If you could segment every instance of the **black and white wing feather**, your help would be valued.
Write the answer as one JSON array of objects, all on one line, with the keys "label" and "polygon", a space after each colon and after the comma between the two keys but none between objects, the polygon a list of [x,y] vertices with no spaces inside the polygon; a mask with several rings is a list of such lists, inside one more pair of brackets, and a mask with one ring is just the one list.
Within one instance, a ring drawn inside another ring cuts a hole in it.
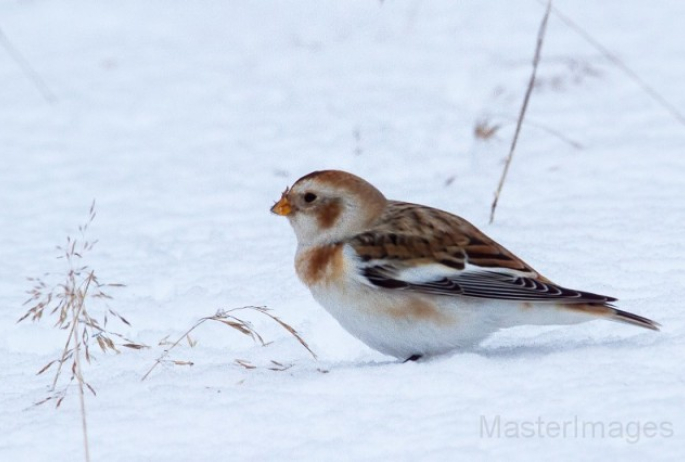
[{"label": "black and white wing feather", "polygon": [[536,302],[551,302],[604,304],[616,300],[611,297],[560,287],[538,273],[526,263],[488,237],[464,219],[439,210],[407,203],[393,202],[374,228],[356,236],[348,242],[357,257],[359,275],[365,283],[388,289],[413,291],[428,294]]},{"label": "black and white wing feather", "polygon": [[435,295],[461,296],[490,299],[511,300],[533,302],[546,302],[557,301],[567,303],[598,303],[603,304],[617,300],[614,298],[566,288],[532,277],[524,276],[504,270],[497,271],[472,268],[460,270],[434,265],[413,268],[410,273],[394,266],[390,263],[385,262],[380,264],[365,265],[362,270],[362,275],[373,285],[389,289],[400,289]]}]

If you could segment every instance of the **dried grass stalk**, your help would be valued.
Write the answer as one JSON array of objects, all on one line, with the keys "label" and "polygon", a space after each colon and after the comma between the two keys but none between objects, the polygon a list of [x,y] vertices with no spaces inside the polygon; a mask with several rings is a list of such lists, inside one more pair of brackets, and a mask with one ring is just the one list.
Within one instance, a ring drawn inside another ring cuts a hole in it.
[{"label": "dried grass stalk", "polygon": [[515,131],[506,161],[495,195],[491,208],[490,219],[491,224],[494,220],[495,212],[501,191],[507,176],[508,171],[514,154],[521,128],[526,112],[532,91],[535,85],[535,80],[537,69],[540,59],[542,46],[544,42],[548,19],[550,14],[552,4],[552,0],[547,1],[547,7],[538,31],[537,42],[533,62],[532,70],[522,105],[517,122]]},{"label": "dried grass stalk", "polygon": [[[40,369],[37,374],[41,375],[57,364],[51,387],[51,395],[35,404],[53,401],[58,408],[66,396],[70,384],[76,382],[78,388],[85,456],[86,460],[90,460],[85,401],[86,388],[95,396],[95,390],[86,380],[83,373],[83,359],[89,364],[92,356],[90,349],[91,342],[95,342],[103,352],[111,351],[119,353],[114,337],[125,342],[119,346],[135,349],[147,348],[144,346],[108,329],[108,317],[112,316],[126,325],[130,325],[126,319],[107,305],[99,316],[90,314],[91,301],[96,300],[107,301],[113,298],[105,290],[124,285],[102,283],[96,275],[95,271],[82,263],[83,256],[92,250],[97,241],[90,241],[85,238],[86,232],[96,215],[94,201],[90,209],[89,218],[85,224],[79,227],[81,238],[77,240],[67,236],[66,245],[58,248],[60,254],[58,258],[66,260],[66,273],[60,276],[63,280],[53,286],[48,285],[43,278],[29,278],[34,287],[27,292],[31,297],[23,304],[30,306],[18,322],[30,319],[35,322],[43,319],[44,315],[55,317],[55,328],[68,332],[60,357],[49,362]],[[56,390],[64,368],[69,362],[71,374],[67,382],[61,390]]]},{"label": "dried grass stalk", "polygon": [[43,79],[19,50],[18,48],[13,45],[1,28],[0,29],[0,44],[17,64],[24,74],[36,88],[42,96],[48,103],[53,104],[57,102],[57,99]]},{"label": "dried grass stalk", "polygon": [[654,101],[668,112],[680,124],[685,125],[685,115],[666,98],[650,85],[622,60],[580,26],[563,13],[557,7],[553,7],[552,11],[559,19],[604,56],[610,62],[632,80]]},{"label": "dried grass stalk", "polygon": [[[248,336],[255,342],[265,347],[267,344],[264,339],[249,321],[244,320],[232,314],[238,311],[247,310],[255,311],[271,319],[277,323],[298,341],[310,354],[314,359],[318,359],[316,355],[298,332],[291,326],[270,312],[271,310],[263,306],[246,306],[225,310],[219,310],[214,315],[202,318],[193,325],[173,342],[169,343],[166,336],[159,345],[169,345],[169,346],[142,377],[141,381],[145,380],[159,364],[170,361],[167,358],[171,350],[177,346],[186,338],[190,345],[194,346],[195,342],[190,339],[190,334],[201,325],[208,321],[212,321],[220,323],[231,328],[244,335]],[[257,367],[245,360],[240,359],[236,359],[235,362],[246,369],[253,369]],[[291,366],[285,366],[278,362],[272,361],[273,365],[269,370],[286,370]]]}]

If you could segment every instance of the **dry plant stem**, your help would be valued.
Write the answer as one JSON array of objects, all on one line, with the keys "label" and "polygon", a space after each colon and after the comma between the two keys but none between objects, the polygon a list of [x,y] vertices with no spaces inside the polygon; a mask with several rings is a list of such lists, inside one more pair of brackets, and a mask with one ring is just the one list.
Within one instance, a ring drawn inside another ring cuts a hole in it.
[{"label": "dry plant stem", "polygon": [[[180,336],[169,346],[144,375],[140,381],[144,381],[158,365],[164,362],[170,351],[186,338],[198,327],[207,321],[216,321],[228,326],[242,333],[251,337],[254,341],[259,343],[265,347],[266,343],[260,334],[249,323],[229,313],[242,310],[251,310],[256,311],[268,317],[277,323],[288,332],[316,359],[318,358],[305,341],[294,328],[273,314],[269,313],[269,309],[263,306],[245,306],[226,310],[219,310],[215,315],[202,318]],[[235,360],[242,366],[248,368],[244,364],[250,364],[242,360]]]},{"label": "dry plant stem", "polygon": [[502,174],[495,195],[491,208],[490,219],[491,224],[494,220],[495,212],[500,194],[508,173],[509,167],[511,163],[518,139],[522,124],[534,86],[537,69],[540,59],[542,46],[544,42],[545,33],[548,20],[551,9],[552,0],[548,0],[546,10],[539,28],[535,53],[533,61],[533,67],[524,99],[517,121],[516,129],[514,135]]},{"label": "dry plant stem", "polygon": [[[68,235],[66,246],[57,246],[60,253],[59,258],[67,261],[68,269],[61,282],[51,287],[40,278],[29,278],[33,283],[33,288],[28,291],[30,298],[23,304],[30,306],[17,322],[30,318],[34,321],[41,320],[45,312],[57,318],[54,327],[67,333],[63,349],[59,357],[45,365],[37,374],[45,373],[53,364],[58,363],[51,387],[52,395],[36,404],[40,404],[55,399],[57,409],[65,397],[73,380],[77,382],[80,408],[85,461],[90,462],[88,427],[85,398],[86,387],[95,395],[95,389],[84,379],[83,360],[91,362],[89,345],[94,338],[104,353],[109,350],[119,352],[111,336],[115,336],[124,341],[122,346],[134,349],[141,349],[147,346],[133,342],[122,335],[108,330],[108,314],[130,327],[129,322],[107,305],[101,321],[91,316],[88,311],[87,301],[93,299],[108,300],[113,298],[102,290],[107,287],[120,287],[122,284],[105,284],[100,282],[94,271],[82,263],[78,263],[93,247],[97,241],[86,241],[85,232],[95,216],[95,202],[90,207],[89,220],[79,228],[83,241],[73,239]],[[55,391],[68,360],[71,364],[71,375],[68,383],[62,391]]]},{"label": "dry plant stem", "polygon": [[[549,126],[527,119],[524,125],[536,128],[545,132],[553,136],[566,143],[575,149],[583,149],[583,145],[579,142],[572,139],[564,135],[560,132],[549,127]],[[503,114],[494,114],[495,116],[503,118],[507,120],[516,122],[517,118]]]},{"label": "dry plant stem", "polygon": [[318,359],[317,355],[312,351],[308,345],[295,329],[294,329],[289,325],[281,320],[277,317],[269,313],[267,308],[263,307],[254,307],[252,308],[271,318],[280,325],[298,340],[298,341],[311,355],[314,359]]},{"label": "dry plant stem", "polygon": [[597,50],[608,60],[630,78],[653,100],[669,112],[680,124],[685,125],[685,115],[681,112],[663,96],[647,83],[634,71],[630,68],[618,57],[562,12],[558,8],[554,7],[552,11],[565,25],[572,29],[587,42]]},{"label": "dry plant stem", "polygon": [[57,99],[44,81],[27,60],[9,40],[0,27],[0,43],[12,58],[22,70],[25,75],[34,85],[48,103],[53,104],[57,102]]},{"label": "dry plant stem", "polygon": [[580,143],[564,135],[560,132],[542,124],[528,120],[525,124],[545,132],[553,136],[566,143],[575,149],[583,149],[583,145]]},{"label": "dry plant stem", "polygon": [[197,322],[182,335],[165,350],[161,356],[157,359],[153,365],[145,374],[141,379],[143,382],[159,364],[162,363],[172,349],[174,348],[185,338],[198,327],[210,318],[202,318]]},{"label": "dry plant stem", "polygon": [[[63,349],[62,354],[52,385],[51,390],[54,391],[61,373],[62,368],[68,357],[70,350],[69,346],[73,338],[76,351],[75,361],[79,361],[78,352],[79,340],[76,329],[79,324],[79,320],[83,310],[85,300],[85,296],[88,292],[89,287],[94,275],[94,271],[91,271],[86,280],[86,285],[79,295],[79,299],[77,303],[77,308],[73,315],[73,320],[67,340]],[[67,301],[67,306],[74,306],[75,293],[69,294],[71,300]],[[79,376],[77,377],[79,380],[79,385],[82,386],[82,376],[80,376],[80,365],[79,368]]]},{"label": "dry plant stem", "polygon": [[[84,380],[82,375],[80,357],[80,349],[78,335],[76,330],[73,330],[73,337],[75,344],[75,374],[77,379],[79,390],[79,396],[82,428],[85,458],[86,462],[90,462],[89,441],[88,437],[84,389]],[[75,326],[77,323],[79,313],[78,312],[74,314],[73,322]],[[80,312],[83,305],[83,301],[80,302],[78,311]]]},{"label": "dry plant stem", "polygon": [[[115,336],[124,341],[121,346],[133,349],[142,349],[148,346],[133,342],[122,335],[108,329],[108,314],[130,327],[130,322],[107,305],[101,322],[89,314],[86,304],[87,300],[93,299],[108,300],[113,298],[102,290],[107,287],[121,287],[123,284],[105,284],[100,282],[94,271],[87,266],[77,263],[98,242],[85,240],[85,232],[95,216],[94,201],[90,209],[89,220],[79,228],[83,242],[67,237],[66,247],[58,246],[60,252],[59,259],[64,259],[68,264],[68,270],[62,282],[50,287],[40,278],[29,278],[33,283],[33,288],[28,291],[30,298],[23,303],[31,307],[19,318],[18,323],[29,318],[34,322],[41,320],[46,312],[57,317],[54,327],[67,333],[63,349],[59,357],[49,362],[39,370],[37,374],[42,374],[57,363],[55,375],[52,381],[51,391],[55,392],[67,361],[72,360],[70,383],[75,380],[79,380],[79,385],[86,387],[95,395],[94,389],[83,379],[83,358],[89,363],[91,358],[89,345],[91,340],[95,339],[103,352],[111,351],[120,352],[110,336]],[[56,393],[38,404],[55,398],[57,408],[66,395],[66,387],[64,392]],[[45,277],[52,275],[46,272]]]}]

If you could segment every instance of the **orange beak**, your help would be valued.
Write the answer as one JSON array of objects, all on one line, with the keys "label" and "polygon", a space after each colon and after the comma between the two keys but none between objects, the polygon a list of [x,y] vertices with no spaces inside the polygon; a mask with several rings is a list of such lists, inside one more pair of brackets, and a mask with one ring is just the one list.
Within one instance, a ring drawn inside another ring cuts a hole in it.
[{"label": "orange beak", "polygon": [[286,196],[288,189],[283,192],[281,199],[275,204],[270,209],[272,213],[282,216],[288,216],[292,211],[292,207]]}]

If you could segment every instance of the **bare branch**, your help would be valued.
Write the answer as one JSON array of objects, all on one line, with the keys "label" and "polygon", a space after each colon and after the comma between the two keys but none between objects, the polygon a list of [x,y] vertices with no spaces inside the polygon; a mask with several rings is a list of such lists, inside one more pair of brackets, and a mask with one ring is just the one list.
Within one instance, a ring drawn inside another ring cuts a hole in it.
[{"label": "bare branch", "polygon": [[15,46],[14,46],[0,27],[0,45],[5,48],[8,53],[21,69],[26,77],[29,79],[49,104],[54,104],[58,100],[42,78]]},{"label": "bare branch", "polygon": [[[270,310],[264,306],[246,306],[217,311],[214,315],[202,318],[181,335],[169,346],[141,378],[143,382],[159,364],[169,361],[167,357],[170,351],[181,343],[185,338],[189,338],[189,334],[207,321],[215,321],[227,326],[243,334],[251,337],[254,341],[262,346],[268,345],[261,336],[250,323],[232,314],[237,311],[246,310],[251,310],[263,314],[277,323],[297,340],[311,355],[315,360],[317,357],[306,342],[294,328],[276,316],[270,313]],[[253,369],[257,367],[244,360],[236,359],[235,362],[247,369]],[[166,338],[159,344],[169,345]],[[179,362],[174,361],[172,362],[178,364]],[[272,367],[271,370],[277,370]]]},{"label": "bare branch", "polygon": [[494,221],[495,212],[501,191],[507,176],[507,175],[517,143],[521,127],[534,86],[537,69],[540,59],[542,46],[544,42],[548,19],[550,14],[552,4],[552,0],[548,0],[547,7],[545,13],[542,19],[538,33],[532,71],[517,122],[516,129],[514,135],[502,174],[495,195],[493,202],[491,206],[490,223]]},{"label": "bare branch", "polygon": [[[536,121],[531,121],[529,117],[528,119],[524,121],[524,125],[532,127],[543,131],[567,144],[573,148],[579,150],[583,149],[584,147],[581,143],[568,137],[560,132],[546,125]],[[503,114],[493,114],[493,116],[498,117],[505,119],[510,122],[517,122],[517,118]]]},{"label": "bare branch", "polygon": [[603,45],[586,31],[557,8],[553,7],[552,12],[567,26],[573,30],[598,51],[608,60],[625,74],[632,80],[654,101],[668,111],[673,118],[677,120],[680,124],[685,125],[685,115],[663,96],[647,83],[633,70],[622,60]]}]

